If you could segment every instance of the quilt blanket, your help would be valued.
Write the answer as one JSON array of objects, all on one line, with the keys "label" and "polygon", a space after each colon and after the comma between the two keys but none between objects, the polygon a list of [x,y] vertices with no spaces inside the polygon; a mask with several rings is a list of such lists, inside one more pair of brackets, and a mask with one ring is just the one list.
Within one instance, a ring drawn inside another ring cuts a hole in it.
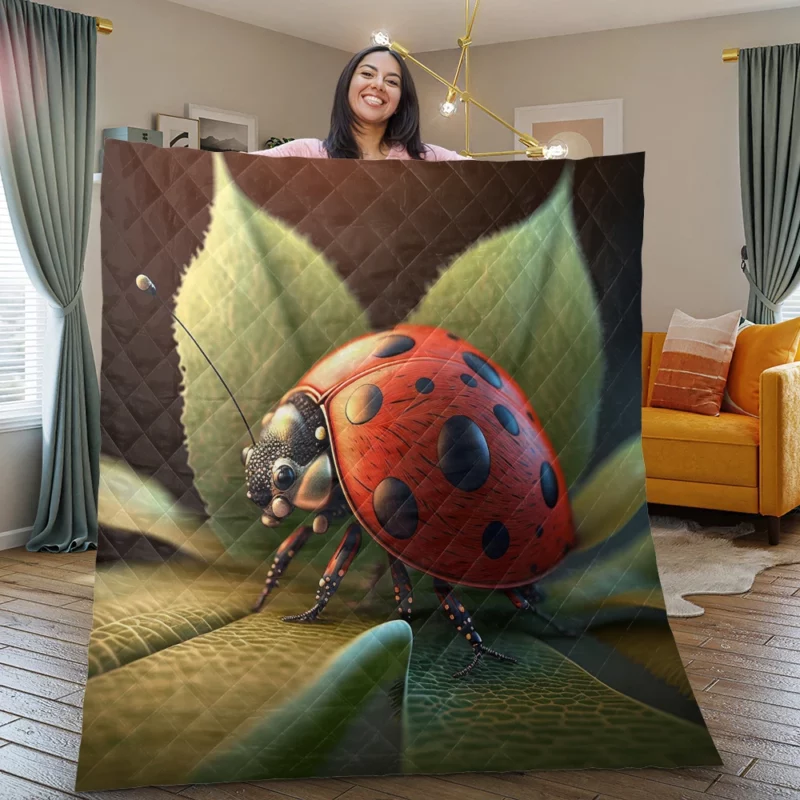
[{"label": "quilt blanket", "polygon": [[640,154],[567,162],[436,163],[287,159],[162,149],[111,141],[106,150],[102,191],[103,316],[101,533],[78,779],[78,790],[330,776],[720,764],[689,684],[666,619],[647,513],[641,442],[641,263],[644,157]]}]

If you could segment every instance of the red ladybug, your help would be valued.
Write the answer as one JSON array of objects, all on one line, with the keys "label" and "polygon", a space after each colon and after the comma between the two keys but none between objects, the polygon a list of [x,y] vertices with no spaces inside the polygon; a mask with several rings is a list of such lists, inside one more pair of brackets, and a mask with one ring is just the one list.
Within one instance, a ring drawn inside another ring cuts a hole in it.
[{"label": "red ladybug", "polygon": [[293,557],[314,532],[325,533],[331,520],[355,516],[321,580],[314,607],[285,621],[313,621],[320,615],[340,584],[360,546],[363,528],[388,552],[400,616],[410,618],[412,597],[406,565],[432,576],[445,613],[473,648],[473,661],[455,676],[471,672],[484,654],[514,661],[484,646],[468,612],[453,594],[451,584],[488,589],[503,589],[517,607],[535,610],[534,582],[560,562],[576,541],[565,480],[552,446],[523,391],[505,371],[459,337],[437,328],[401,324],[388,332],[367,335],[354,340],[319,361],[264,419],[259,442],[243,451],[249,498],[262,509],[264,525],[276,526],[296,508],[317,513],[312,526],[301,526],[281,544],[255,609],[259,610]]}]

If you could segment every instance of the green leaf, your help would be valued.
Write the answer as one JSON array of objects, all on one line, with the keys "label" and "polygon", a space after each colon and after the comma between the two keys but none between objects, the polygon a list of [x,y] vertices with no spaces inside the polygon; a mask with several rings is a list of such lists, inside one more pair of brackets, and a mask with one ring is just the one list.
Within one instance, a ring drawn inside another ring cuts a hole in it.
[{"label": "green leaf", "polygon": [[94,616],[89,653],[89,677],[105,673],[226,625],[248,614],[260,587],[250,576],[215,566],[190,566],[169,564],[131,568],[118,563],[113,568],[99,567],[96,574]]},{"label": "green leaf", "polygon": [[[202,249],[188,266],[176,295],[176,314],[200,343],[237,398],[256,436],[260,420],[312,365],[331,350],[369,330],[366,314],[325,257],[289,226],[255,206],[236,185],[221,154],[215,157],[215,191],[210,226]],[[194,481],[217,532],[232,557],[250,555],[263,558],[271,549],[264,546],[265,535],[254,506],[247,500],[240,455],[242,447],[249,442],[244,425],[226,391],[193,342],[176,323],[174,327],[183,381],[183,424]]]},{"label": "green leaf", "polygon": [[[93,637],[89,648],[96,660],[108,646],[122,662],[140,633],[154,652],[89,678],[84,702],[84,723],[79,782],[81,790],[159,783],[187,783],[189,774],[218,752],[218,745],[237,742],[273,714],[317,683],[326,672],[330,659],[361,635],[387,619],[385,601],[374,610],[362,601],[366,592],[356,572],[353,584],[344,585],[318,625],[282,623],[281,616],[302,611],[312,605],[320,570],[300,561],[292,567],[292,577],[258,614],[240,614],[259,595],[261,580],[232,574],[226,599],[224,579],[178,572],[169,577],[170,567],[127,569],[117,564],[108,569],[96,601],[100,609],[99,623],[113,617],[130,632],[130,637]],[[241,617],[219,628],[193,631],[185,619],[170,627],[169,618],[180,608],[191,609],[201,617],[205,609]],[[204,592],[215,584],[221,590],[215,599]],[[141,613],[128,601],[141,597]],[[160,635],[169,628],[179,642]],[[357,597],[363,598],[359,608],[351,607]],[[313,556],[326,557],[322,549]]]},{"label": "green leaf", "polygon": [[217,561],[225,557],[224,549],[205,517],[189,510],[168,491],[155,477],[138,472],[125,462],[107,455],[101,455],[98,512],[99,523],[110,528],[115,528],[137,534],[148,535],[173,545],[177,550],[207,561]]},{"label": "green leaf", "polygon": [[535,587],[543,595],[542,609],[552,614],[567,615],[593,615],[604,609],[648,607],[664,610],[665,606],[659,579],[654,547],[648,525],[624,543],[615,546],[610,542],[600,548],[589,562],[578,552],[572,553],[551,573],[540,580]]},{"label": "green leaf", "polygon": [[644,460],[642,454],[641,439],[637,436],[624,443],[600,465],[595,469],[571,498],[572,509],[580,550],[590,549],[622,529],[646,501]]},{"label": "green leaf", "polygon": [[[470,655],[462,640],[445,647],[441,630],[428,622],[423,630],[416,629],[406,702],[407,727],[404,770],[430,773],[556,769],[643,767],[658,763],[665,766],[710,764],[719,760],[709,733],[700,720],[685,719],[668,711],[672,704],[693,707],[679,691],[602,643],[585,636],[579,643],[562,640],[558,650],[512,624],[482,635],[491,648],[518,659],[517,665],[488,660],[464,682],[452,679],[452,673],[465,665]],[[588,657],[601,665],[607,657],[614,656],[613,686],[592,674],[580,663]],[[663,624],[657,641],[672,640],[668,627]],[[625,684],[635,688],[638,699],[621,691]],[[628,632],[629,639],[639,636],[636,627]],[[669,658],[681,667],[677,651]]]},{"label": "green leaf", "polygon": [[572,168],[568,165],[550,197],[530,218],[472,246],[448,267],[408,319],[409,323],[440,326],[460,335],[506,369],[526,392],[555,448],[569,485],[576,481],[590,459],[594,446],[604,369],[603,342],[597,297],[581,250],[572,210]]},{"label": "green leaf", "polygon": [[[392,580],[386,572],[371,593],[377,563],[386,564],[383,551],[369,539],[319,623],[312,625],[283,624],[281,616],[309,608],[322,569],[340,538],[336,535],[314,537],[295,558],[286,577],[260,614],[245,616],[212,631],[192,631],[185,619],[173,631],[189,639],[175,644],[162,636],[152,653],[90,678],[86,692],[79,790],[151,784],[185,783],[191,771],[226,764],[243,770],[247,754],[268,743],[266,767],[281,776],[272,755],[293,775],[331,774],[351,763],[354,774],[375,774],[378,765],[432,772],[489,769],[577,767],[575,759],[621,767],[638,763],[665,766],[715,761],[707,731],[690,720],[626,695],[625,687],[594,678],[591,665],[536,638],[542,627],[533,615],[515,611],[503,592],[458,591],[486,643],[519,659],[519,664],[502,664],[489,659],[463,682],[451,678],[470,658],[469,648],[441,612],[428,577],[412,572],[415,614],[410,666],[399,714],[393,699],[398,684],[388,672],[375,693],[358,695],[356,712],[345,726],[330,727],[335,706],[323,700],[323,722],[301,710],[345,685],[351,701],[361,661],[338,662],[339,655],[364,632],[382,625],[394,609]],[[107,630],[115,621],[137,635],[181,609],[235,613],[259,594],[262,578],[229,572],[219,574],[169,566],[131,568],[118,563],[100,571],[96,604],[97,624]],[[628,622],[628,631],[593,630],[592,636],[609,641],[640,670],[629,683],[673,686],[680,667],[677,651],[666,646],[667,626],[655,635],[646,630],[647,648],[635,644],[642,624]],[[614,568],[625,586],[657,592],[647,568],[654,554],[641,543],[634,581],[619,564]],[[131,641],[108,635],[102,642],[93,636],[90,651],[96,660],[107,645],[122,663]],[[658,663],[646,660],[648,647],[660,653]],[[504,748],[486,747],[485,741],[504,741]],[[371,663],[372,648],[364,648],[361,656]],[[623,674],[614,663],[613,676]]]},{"label": "green leaf", "polygon": [[627,621],[606,626],[594,632],[596,638],[607,643],[633,661],[643,666],[651,673],[677,689],[684,697],[693,698],[693,692],[673,637],[664,635],[663,625],[641,623],[636,625],[634,636]]},{"label": "green leaf", "polygon": [[[245,781],[276,777],[292,778],[313,776],[341,739],[345,738],[350,725],[364,713],[376,694],[382,696],[388,709],[394,684],[405,682],[412,642],[411,627],[403,620],[395,620],[373,628],[358,636],[329,663],[321,676],[298,696],[260,721],[244,735],[223,741],[207,762],[189,778],[194,782]],[[338,774],[353,774],[358,771],[359,753],[351,752],[337,762],[335,768]],[[373,732],[376,739],[385,739],[388,719],[378,719],[378,729]],[[391,745],[383,750],[390,759],[393,755]]]}]

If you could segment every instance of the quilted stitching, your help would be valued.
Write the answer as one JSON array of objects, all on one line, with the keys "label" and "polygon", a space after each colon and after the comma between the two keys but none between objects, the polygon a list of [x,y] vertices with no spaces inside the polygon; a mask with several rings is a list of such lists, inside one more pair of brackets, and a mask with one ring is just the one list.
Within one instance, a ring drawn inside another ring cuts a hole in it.
[{"label": "quilted stitching", "polygon": [[[527,171],[514,162],[426,165],[345,161],[337,164],[335,189],[311,160],[300,170],[288,160],[229,155],[225,160],[239,187],[259,206],[296,228],[349,278],[376,329],[401,322],[416,302],[406,289],[412,283],[420,297],[442,266],[480,237],[489,235],[529,216],[551,192],[563,166],[555,161]],[[180,421],[181,408],[171,319],[164,309],[134,288],[136,273],[150,271],[159,276],[159,295],[172,298],[181,272],[203,244],[214,187],[210,161],[197,151],[170,152],[149,146],[109,142],[104,166],[102,235],[104,260],[103,285],[102,451],[125,458],[133,466],[162,476],[181,502],[201,507],[188,466]],[[639,276],[641,252],[628,234],[631,215],[643,214],[641,154],[576,162],[574,213],[583,248],[600,296],[603,319],[612,332],[611,345],[625,349],[620,372],[609,380],[627,381],[637,374],[637,315],[624,313],[639,299],[636,279],[617,291],[609,291],[621,274]],[[628,429],[635,416],[605,407],[599,428],[607,433],[597,452],[600,460],[615,443],[638,431]],[[147,398],[137,420],[121,398]],[[135,340],[137,364],[125,354]],[[323,217],[342,226],[332,231],[320,221]],[[642,203],[638,209],[630,207],[637,193]],[[312,199],[327,213],[317,215]],[[464,186],[471,201],[463,208]],[[157,401],[163,414],[151,416]]]},{"label": "quilted stitching", "polygon": [[[563,165],[549,162],[528,170],[512,163],[453,165],[348,162],[326,163],[307,162],[299,169],[294,161],[231,155],[225,161],[239,188],[257,205],[293,226],[333,263],[357,295],[375,329],[403,321],[451,258],[477,241],[529,216],[553,190]],[[134,287],[135,274],[150,272],[158,280],[160,296],[172,303],[182,272],[204,241],[213,189],[210,159],[194,151],[178,152],[111,142],[107,148],[103,192],[104,313],[103,318],[103,452],[122,459],[145,475],[154,475],[188,511],[182,527],[202,529],[202,503],[195,488],[183,441],[180,372],[169,313]],[[614,366],[606,385],[628,384],[639,369],[640,321],[632,306],[639,300],[640,249],[630,221],[642,212],[641,186],[643,159],[637,155],[577,163],[575,171],[574,217],[601,302],[600,309]],[[159,685],[160,703],[172,725],[205,726],[217,732],[206,741],[209,748],[236,728],[253,708],[231,708],[221,691],[240,698],[242,691],[257,693],[258,663],[240,664],[216,686],[215,671],[229,668],[231,639],[206,632],[220,626],[252,636],[252,628],[177,602],[167,620],[146,610],[164,606],[165,586],[156,579],[132,588],[143,608],[136,621],[151,631],[182,624],[202,632],[208,663],[191,664],[191,651],[179,643],[149,658],[183,676],[170,686]],[[601,443],[595,456],[599,461],[622,440],[638,432],[638,417],[604,397],[601,401]],[[194,330],[212,356],[228,348],[256,366],[262,356],[258,340],[215,325],[212,337],[201,323]],[[270,322],[269,308],[229,279],[221,263],[205,300],[210,309],[220,296],[234,295],[242,318]],[[344,636],[365,624],[353,599],[364,587],[341,590],[336,613]],[[204,673],[211,682],[206,709],[199,717],[185,718],[181,697]],[[253,591],[252,577],[244,575],[218,591],[230,609]],[[529,290],[493,282],[474,289],[507,298],[513,311],[515,299]],[[93,648],[126,633],[113,618],[93,631]],[[101,553],[109,560],[126,541],[111,530],[103,533]],[[293,585],[310,587],[318,581],[319,567],[308,564],[292,578]],[[295,294],[309,325],[314,325],[311,285]],[[142,760],[157,770],[171,766],[143,741]],[[207,367],[201,379],[211,396],[221,396],[215,377]],[[148,688],[122,667],[116,671],[132,678],[127,693]],[[242,487],[238,476],[218,476],[233,492]],[[179,578],[184,567],[169,561],[163,569]],[[325,654],[306,638],[309,660]],[[92,731],[114,742],[114,729]],[[113,599],[102,582],[98,588],[105,603]],[[144,647],[131,652],[136,660],[150,652]],[[212,429],[216,421],[212,413],[204,423]],[[283,332],[286,347],[291,347],[290,332]],[[426,633],[427,623],[415,631],[415,636]],[[563,326],[554,308],[555,327]],[[136,519],[146,531],[148,519]],[[421,742],[432,732],[420,731]],[[234,382],[234,393],[245,388]]]}]

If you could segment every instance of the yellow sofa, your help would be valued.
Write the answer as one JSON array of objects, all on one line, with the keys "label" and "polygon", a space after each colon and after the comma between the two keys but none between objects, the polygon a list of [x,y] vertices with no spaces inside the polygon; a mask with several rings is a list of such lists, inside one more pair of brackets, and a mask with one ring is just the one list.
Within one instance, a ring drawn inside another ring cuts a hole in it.
[{"label": "yellow sofa", "polygon": [[647,500],[652,503],[761,514],[767,517],[770,544],[778,544],[781,516],[800,505],[800,361],[766,370],[760,374],[760,418],[725,412],[715,417],[649,406],[666,333],[647,333],[643,334],[642,359],[642,432],[647,481]]}]

